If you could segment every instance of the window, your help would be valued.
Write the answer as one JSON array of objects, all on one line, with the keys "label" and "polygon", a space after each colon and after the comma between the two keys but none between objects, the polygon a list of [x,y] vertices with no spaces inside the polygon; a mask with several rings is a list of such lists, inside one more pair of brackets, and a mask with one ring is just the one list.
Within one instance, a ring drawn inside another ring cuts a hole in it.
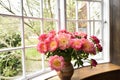
[{"label": "window", "polygon": [[[108,48],[109,42],[109,15],[108,16],[109,12],[109,9],[107,9],[109,5],[109,0],[66,0],[66,29],[72,32],[78,31],[82,31],[87,33],[89,37],[91,35],[95,35],[101,40],[103,47],[104,45],[104,51],[102,53],[104,54],[99,54],[93,58],[97,58],[98,62],[102,63],[103,62],[109,62],[109,55],[104,53],[109,53],[109,46]],[[108,41],[104,40],[107,38],[105,37],[108,37]],[[108,23],[105,23],[106,22]],[[108,50],[105,50],[106,49]]]},{"label": "window", "polygon": [[[17,79],[22,78],[20,79],[27,80],[33,78],[49,71],[51,70],[48,68],[47,59],[45,59],[44,55],[41,55],[37,52],[36,48],[36,44],[38,43],[37,37],[42,33],[46,33],[52,30],[67,29],[67,30],[72,32],[77,31],[82,31],[87,32],[89,36],[94,34],[100,38],[103,44],[102,44],[106,50],[103,51],[103,53],[109,53],[109,49],[107,49],[109,46],[109,19],[107,14],[110,14],[108,13],[104,13],[104,10],[106,10],[108,5],[107,2],[109,2],[108,0],[104,1],[105,0],[66,0],[66,3],[65,0],[0,0],[0,64],[0,74],[2,79]],[[109,54],[101,54],[94,57],[96,58],[101,62],[109,62]],[[104,35],[103,35],[106,31],[107,29],[108,33]],[[106,40],[106,36],[108,37],[108,41]],[[105,25],[104,21],[108,22]]]},{"label": "window", "polygon": [[[38,42],[38,40],[37,39],[40,34],[44,32],[45,33],[49,32],[51,30],[57,30],[58,28],[59,21],[58,19],[58,15],[57,10],[58,12],[57,6],[58,2],[55,0],[15,0],[17,1],[11,0],[0,0],[0,32],[1,30],[0,35],[1,39],[0,40],[0,60],[2,63],[1,67],[0,68],[1,72],[0,73],[4,79],[8,78],[9,77],[13,78],[13,79],[16,78],[15,76],[20,77],[27,79],[26,77],[30,78],[28,77],[30,76],[26,76],[34,73],[37,71],[42,71],[42,69],[44,73],[46,67],[48,67],[48,66],[45,59],[44,61],[44,56],[39,54],[38,53],[36,49],[36,45]],[[14,76],[14,78],[12,77]]]}]

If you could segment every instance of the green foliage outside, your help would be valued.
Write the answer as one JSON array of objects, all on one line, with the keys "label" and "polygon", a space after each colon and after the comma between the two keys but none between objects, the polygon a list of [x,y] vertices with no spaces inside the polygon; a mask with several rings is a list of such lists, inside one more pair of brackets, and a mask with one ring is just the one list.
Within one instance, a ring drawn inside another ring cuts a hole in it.
[{"label": "green foliage outside", "polygon": [[[22,68],[20,55],[20,51],[8,51],[4,52],[1,52],[0,55],[0,74],[3,76],[8,76],[6,77],[11,76],[12,76],[16,75],[22,71]],[[11,34],[13,35],[4,36],[4,39],[5,43],[0,42],[0,48],[4,48],[2,47],[7,48],[9,47],[6,45],[10,45],[12,47],[16,47],[21,45],[21,39],[19,34]]]},{"label": "green foliage outside", "polygon": [[2,76],[7,76],[5,77],[12,76],[16,75],[22,71],[22,68],[21,61],[20,57],[15,55],[16,54],[18,54],[18,52],[14,53],[16,52],[5,52],[1,54],[0,57],[0,64],[1,62],[0,67],[0,72]]}]

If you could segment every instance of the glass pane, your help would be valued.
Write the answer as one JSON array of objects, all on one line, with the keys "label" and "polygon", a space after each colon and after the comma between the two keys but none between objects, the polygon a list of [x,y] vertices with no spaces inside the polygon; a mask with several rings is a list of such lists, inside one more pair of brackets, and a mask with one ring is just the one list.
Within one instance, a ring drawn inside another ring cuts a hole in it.
[{"label": "glass pane", "polygon": [[4,14],[15,15],[21,15],[21,0],[0,0],[0,13]]},{"label": "glass pane", "polygon": [[22,76],[22,68],[21,55],[21,51],[19,50],[15,50],[17,51],[12,51],[0,52],[0,79],[3,80],[13,80],[17,79],[17,78]]},{"label": "glass pane", "polygon": [[102,39],[102,23],[100,22],[94,21],[90,23],[91,26],[90,27],[91,32],[90,30],[91,34],[91,35],[95,35],[96,36],[100,39]]},{"label": "glass pane", "polygon": [[[25,53],[26,59],[25,66],[26,64],[26,70],[27,74],[28,74],[38,71],[42,69],[42,64],[41,55],[37,50],[36,48],[28,48],[30,49],[26,49]],[[49,63],[47,63],[46,66],[49,66],[47,64]]]},{"label": "glass pane", "polygon": [[56,22],[52,21],[44,21],[44,33],[47,33],[52,30],[56,30]]},{"label": "glass pane", "polygon": [[67,24],[67,31],[71,32],[75,32],[76,30],[76,23],[71,21],[68,21]]},{"label": "glass pane", "polygon": [[87,13],[88,14],[87,2],[85,1],[79,1],[78,4],[78,18],[81,19],[87,19],[88,17]]},{"label": "glass pane", "polygon": [[40,0],[23,0],[24,8],[23,12],[24,10],[24,16],[35,17],[40,17]]},{"label": "glass pane", "polygon": [[82,21],[84,22],[80,21],[82,22],[78,22],[78,30],[84,32],[88,33],[87,32],[88,22]]},{"label": "glass pane", "polygon": [[25,35],[24,33],[25,39],[25,45],[28,45],[26,46],[31,45],[36,45],[36,44],[38,40],[37,39],[40,33],[40,28],[41,24],[39,20],[29,19],[25,19],[25,23],[24,21],[25,27]]},{"label": "glass pane", "polygon": [[57,0],[44,0],[43,9],[43,14],[44,18],[55,18],[55,17],[57,10],[56,11],[57,8],[57,4],[56,6],[57,1],[56,3]]},{"label": "glass pane", "polygon": [[[42,55],[38,52],[36,48],[28,48],[30,49],[26,49],[25,53],[26,59],[25,66],[26,64],[26,70],[27,74],[34,73],[34,72],[42,70],[42,60],[41,59]],[[45,57],[45,67],[48,67],[48,61]]]},{"label": "glass pane", "polygon": [[0,49],[5,48],[9,48],[21,46],[21,39],[20,34],[21,36],[20,31],[20,23],[21,23],[20,19],[9,17],[4,17],[0,16]]},{"label": "glass pane", "polygon": [[90,2],[90,19],[93,20],[100,20],[101,18],[101,3],[97,2]]},{"label": "glass pane", "polygon": [[75,19],[76,13],[75,14],[76,9],[75,11],[76,6],[75,8],[76,3],[75,5],[75,0],[66,0],[66,5],[67,3],[66,9],[66,13],[67,19]]}]

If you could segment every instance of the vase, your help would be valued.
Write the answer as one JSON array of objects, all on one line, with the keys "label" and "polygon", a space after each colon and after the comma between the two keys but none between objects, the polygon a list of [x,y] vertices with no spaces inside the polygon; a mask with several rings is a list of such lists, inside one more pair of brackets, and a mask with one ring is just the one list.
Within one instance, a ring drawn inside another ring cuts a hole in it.
[{"label": "vase", "polygon": [[71,80],[72,76],[74,72],[74,69],[72,64],[70,63],[72,62],[65,62],[65,64],[63,68],[59,71],[57,71],[57,75],[59,76],[60,80]]}]

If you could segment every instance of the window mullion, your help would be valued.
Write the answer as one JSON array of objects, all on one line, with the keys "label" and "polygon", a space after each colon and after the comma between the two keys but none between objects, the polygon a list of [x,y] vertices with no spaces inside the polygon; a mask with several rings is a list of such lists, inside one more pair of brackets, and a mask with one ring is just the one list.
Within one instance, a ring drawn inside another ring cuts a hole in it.
[{"label": "window mullion", "polygon": [[78,33],[78,1],[77,0],[75,1],[76,5],[76,10],[75,8],[76,14],[76,30]]},{"label": "window mullion", "polygon": [[41,24],[41,34],[42,34],[44,30],[43,27],[43,1],[45,0],[40,0],[40,12]]},{"label": "window mullion", "polygon": [[[88,21],[87,24],[88,24],[87,29],[88,36],[92,35],[91,34],[91,21]],[[87,15],[88,15],[87,19],[90,20],[90,2],[87,2]]]},{"label": "window mullion", "polygon": [[25,41],[24,37],[25,39],[24,34],[24,18],[23,5],[23,0],[21,0],[21,12],[22,16],[21,21],[21,32],[22,44],[22,49],[23,47],[22,52],[22,66],[23,76],[25,79],[26,75],[26,71],[25,60]]},{"label": "window mullion", "polygon": [[60,0],[60,26],[61,24],[60,28],[62,29],[66,29],[66,0]]},{"label": "window mullion", "polygon": [[57,4],[56,11],[56,20],[57,18],[56,26],[57,24],[56,30],[59,31],[60,27],[60,0],[57,0],[56,3]]},{"label": "window mullion", "polygon": [[[42,18],[41,23],[41,34],[45,33],[44,32],[44,27],[43,14],[43,6],[44,0],[40,0],[40,18]],[[41,61],[42,59],[41,63],[43,72],[45,69],[45,61],[43,53],[41,56]]]}]

